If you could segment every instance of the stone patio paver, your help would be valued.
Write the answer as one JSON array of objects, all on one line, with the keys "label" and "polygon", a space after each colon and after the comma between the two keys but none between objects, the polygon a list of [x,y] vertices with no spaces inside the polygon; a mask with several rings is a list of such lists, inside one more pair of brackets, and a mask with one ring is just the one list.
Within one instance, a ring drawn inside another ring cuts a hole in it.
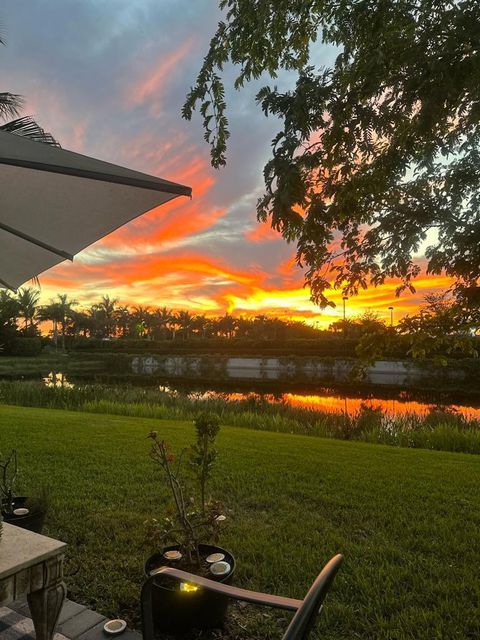
[{"label": "stone patio paver", "polygon": [[[107,640],[102,628],[107,618],[81,605],[66,599],[59,618],[54,640]],[[34,630],[27,602],[21,601],[16,601],[5,607],[0,607],[0,640],[35,640]],[[138,631],[127,630],[118,637],[124,640],[141,640],[142,636]]]},{"label": "stone patio paver", "polygon": [[[35,640],[33,623],[31,619],[7,607],[0,607],[0,636],[1,640]],[[57,632],[54,636],[54,640],[71,640]]]},{"label": "stone patio paver", "polygon": [[108,620],[105,617],[89,609],[85,609],[62,623],[57,625],[57,630],[68,638],[75,640],[81,636],[87,631],[99,624],[103,625]]},{"label": "stone patio paver", "polygon": [[[87,607],[76,603],[70,600],[66,600],[64,604],[57,624],[61,625],[74,616],[87,609]],[[28,604],[27,606],[27,616],[28,614]]]},{"label": "stone patio paver", "polygon": [[[79,636],[78,640],[106,640],[107,637],[103,630],[103,624],[105,623],[101,623]],[[138,632],[126,629],[118,638],[121,640],[140,640],[142,636]]]}]

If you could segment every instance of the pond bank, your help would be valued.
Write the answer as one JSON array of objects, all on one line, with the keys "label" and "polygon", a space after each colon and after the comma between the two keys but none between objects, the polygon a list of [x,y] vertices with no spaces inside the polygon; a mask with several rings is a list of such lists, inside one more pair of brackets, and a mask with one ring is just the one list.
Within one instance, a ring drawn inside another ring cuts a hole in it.
[{"label": "pond bank", "polygon": [[471,376],[472,365],[464,362],[455,362],[446,367],[439,366],[431,362],[380,360],[366,366],[356,359],[327,358],[302,356],[274,357],[267,358],[184,355],[180,356],[140,355],[131,358],[130,365],[132,373],[139,375],[163,375],[171,379],[218,380],[293,381],[312,384],[345,383],[358,379],[367,384],[406,387],[429,385],[440,386],[462,385],[468,381]]}]

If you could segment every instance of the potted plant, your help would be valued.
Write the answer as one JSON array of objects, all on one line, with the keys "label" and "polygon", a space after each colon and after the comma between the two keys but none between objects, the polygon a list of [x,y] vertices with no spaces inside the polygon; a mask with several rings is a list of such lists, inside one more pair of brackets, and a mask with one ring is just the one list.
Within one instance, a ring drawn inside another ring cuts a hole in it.
[{"label": "potted plant", "polygon": [[[213,414],[203,413],[194,420],[196,431],[196,442],[189,450],[183,449],[177,456],[173,453],[169,444],[158,436],[157,432],[151,432],[148,437],[153,441],[150,456],[160,467],[169,488],[172,500],[162,520],[152,519],[146,523],[148,536],[157,545],[162,546],[161,550],[153,554],[145,563],[146,576],[161,566],[170,566],[224,582],[230,582],[236,564],[233,555],[216,544],[225,519],[222,506],[219,502],[208,499],[207,485],[217,454],[214,444],[219,430],[219,418]],[[222,627],[228,603],[226,598],[186,583],[180,583],[160,577],[155,583],[153,596],[155,624],[159,632],[183,632],[191,628],[202,629]],[[196,491],[188,493],[184,471],[188,460],[195,479]]]},{"label": "potted plant", "polygon": [[45,494],[38,498],[31,498],[24,496],[15,496],[14,489],[18,473],[18,458],[16,450],[12,450],[6,458],[0,461],[0,483],[1,505],[1,513],[3,521],[41,534],[43,526],[46,512],[46,499]]}]

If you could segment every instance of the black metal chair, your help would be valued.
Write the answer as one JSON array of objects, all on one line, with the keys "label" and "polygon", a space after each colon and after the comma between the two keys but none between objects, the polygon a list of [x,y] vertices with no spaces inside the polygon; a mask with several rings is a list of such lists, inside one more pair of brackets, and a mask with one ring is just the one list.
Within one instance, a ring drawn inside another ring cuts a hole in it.
[{"label": "black metal chair", "polygon": [[152,590],[155,579],[159,576],[164,576],[196,585],[234,600],[288,610],[296,611],[284,635],[282,640],[305,640],[308,636],[322,607],[327,593],[343,560],[343,556],[338,554],[327,563],[310,588],[303,601],[279,596],[271,595],[243,589],[224,584],[170,567],[161,567],[152,574],[143,585],[141,596],[142,624],[144,640],[154,640],[154,627],[152,605]]}]

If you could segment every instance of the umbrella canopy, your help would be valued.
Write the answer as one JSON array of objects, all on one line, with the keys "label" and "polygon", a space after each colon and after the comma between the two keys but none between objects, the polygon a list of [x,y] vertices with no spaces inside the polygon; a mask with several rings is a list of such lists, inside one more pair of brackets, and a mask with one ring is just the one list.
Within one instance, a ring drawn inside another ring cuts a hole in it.
[{"label": "umbrella canopy", "polygon": [[12,134],[0,131],[0,286],[14,289],[51,267],[66,259],[72,260],[75,254],[134,218],[181,195],[191,197],[191,188],[89,157]]}]

